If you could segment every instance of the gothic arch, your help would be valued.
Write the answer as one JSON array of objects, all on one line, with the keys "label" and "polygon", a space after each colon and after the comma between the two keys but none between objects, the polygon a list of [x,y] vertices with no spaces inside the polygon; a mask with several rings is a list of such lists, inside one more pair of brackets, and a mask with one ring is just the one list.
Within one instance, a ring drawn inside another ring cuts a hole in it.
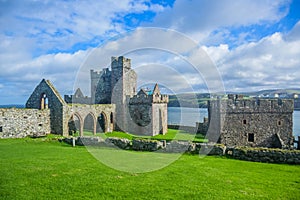
[{"label": "gothic arch", "polygon": [[[79,113],[73,113],[70,117],[67,123],[67,124],[69,135],[75,134],[78,130],[80,136],[84,135],[83,134],[83,122],[82,118]],[[77,119],[76,121],[74,118],[75,116]]]},{"label": "gothic arch", "polygon": [[108,132],[108,118],[105,112],[101,112],[97,118],[97,132],[104,132],[102,133]]},{"label": "gothic arch", "polygon": [[96,132],[96,127],[97,123],[95,115],[91,112],[87,114],[84,119],[83,128],[85,130],[92,131],[92,132],[95,136]]}]

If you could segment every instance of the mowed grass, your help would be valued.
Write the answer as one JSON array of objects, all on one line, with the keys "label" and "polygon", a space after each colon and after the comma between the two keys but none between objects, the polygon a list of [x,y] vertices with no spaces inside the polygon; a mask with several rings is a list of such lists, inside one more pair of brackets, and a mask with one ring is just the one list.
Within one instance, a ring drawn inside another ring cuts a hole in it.
[{"label": "mowed grass", "polygon": [[168,166],[157,171],[139,174],[117,171],[102,164],[89,153],[85,147],[72,147],[64,143],[60,143],[54,138],[26,139],[0,139],[0,199],[300,199],[300,166],[280,164],[272,164],[249,162],[230,159],[222,157],[207,157],[201,158],[196,155],[184,155]]},{"label": "mowed grass", "polygon": [[[158,140],[165,140],[169,141],[174,140],[180,140],[189,141],[200,142],[204,142],[208,141],[204,138],[204,136],[200,134],[193,134],[180,130],[168,129],[168,131],[167,133],[163,135],[161,134],[154,136],[143,136],[141,135],[139,136],[128,133],[121,132],[115,131],[107,133],[97,133],[96,136],[99,136],[103,138],[109,137],[113,137],[124,138],[131,140],[136,138],[140,138]],[[93,136],[93,133],[87,130],[85,130],[83,134],[85,135],[83,136]]]}]

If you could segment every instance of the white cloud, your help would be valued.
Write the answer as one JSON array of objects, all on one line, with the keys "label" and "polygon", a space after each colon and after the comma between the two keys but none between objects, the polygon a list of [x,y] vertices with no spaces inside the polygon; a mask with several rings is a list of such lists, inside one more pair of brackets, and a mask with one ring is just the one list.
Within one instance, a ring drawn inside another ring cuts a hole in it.
[{"label": "white cloud", "polygon": [[215,62],[217,65],[222,75],[227,90],[239,90],[243,91],[248,90],[258,90],[274,88],[285,88],[300,87],[298,77],[300,77],[300,47],[300,39],[296,40],[289,40],[281,33],[275,33],[264,38],[259,41],[246,44],[230,50],[224,44],[217,47],[206,47],[204,48]]},{"label": "white cloud", "polygon": [[151,4],[148,0],[140,1],[125,0],[119,1],[102,0],[102,1],[91,1],[21,1],[0,1],[0,8],[1,15],[0,22],[0,30],[2,34],[2,38],[8,35],[12,36],[10,42],[14,43],[14,38],[27,38],[32,42],[29,44],[44,52],[52,49],[69,50],[75,43],[86,42],[93,40],[97,37],[105,38],[124,30],[124,20],[122,19],[126,14],[133,13],[140,13],[146,11],[151,11],[156,12],[161,11],[165,8],[157,4]]},{"label": "white cloud", "polygon": [[[252,1],[248,0],[240,1],[229,0],[219,1],[189,1],[177,0],[172,8],[167,8],[157,4],[153,4],[148,0],[133,1],[129,0],[119,1],[106,1],[26,1],[22,3],[15,1],[0,1],[0,85],[0,99],[19,96],[18,103],[23,103],[38,82],[43,78],[50,79],[62,94],[70,93],[77,81],[86,84],[85,95],[88,95],[89,79],[89,70],[108,67],[110,63],[110,57],[124,54],[132,59],[133,67],[138,68],[143,65],[149,68],[139,68],[139,76],[146,82],[159,82],[166,86],[171,85],[174,91],[181,92],[187,92],[191,89],[203,89],[208,78],[213,83],[213,77],[219,73],[210,69],[214,67],[202,67],[200,75],[185,59],[206,66],[214,66],[204,53],[198,56],[200,50],[196,43],[205,44],[216,43],[216,46],[202,46],[217,66],[223,78],[227,90],[244,90],[283,87],[300,87],[296,79],[300,76],[299,71],[300,21],[289,34],[275,33],[256,42],[245,42],[248,33],[241,33],[235,38],[231,38],[230,27],[250,26],[254,24],[267,25],[278,21],[287,14],[290,0],[272,1]],[[176,31],[167,35],[162,34],[165,30],[149,33],[137,30],[133,33],[126,33],[116,41],[112,41],[102,44],[102,48],[92,51],[91,47],[110,37],[130,28],[124,18],[127,14],[136,13],[142,13],[149,10],[158,13],[151,26],[157,26],[175,29],[191,36],[195,41],[189,38],[178,37]],[[234,49],[229,43],[224,43],[224,38],[237,41]],[[74,80],[78,71],[81,81]],[[152,66],[163,66],[163,70]],[[90,46],[81,44],[90,42]],[[67,53],[71,48],[73,53]]]},{"label": "white cloud", "polygon": [[1,83],[7,83],[4,87],[0,87],[0,97],[2,100],[9,97],[13,98],[16,102],[6,102],[9,103],[24,103],[34,88],[36,84],[40,82],[42,78],[50,79],[61,93],[62,95],[69,93],[73,91],[74,80],[81,63],[83,62],[86,56],[89,52],[89,50],[84,51],[79,51],[72,54],[70,53],[63,53],[51,54],[43,55],[33,59],[23,60],[20,63],[19,61],[6,63],[1,63],[0,68],[1,73],[0,75]]},{"label": "white cloud", "polygon": [[250,37],[250,38],[255,37],[249,32],[241,32],[237,35],[232,35],[232,28],[249,27],[252,25],[262,25],[266,26],[277,22],[288,14],[290,4],[292,0],[277,0],[279,1],[265,0],[258,1],[248,0],[239,1],[233,0],[212,1],[200,0],[176,0],[172,8],[166,9],[164,12],[158,13],[152,24],[146,22],[145,25],[165,27],[180,31],[190,36],[201,44],[213,45],[217,45],[226,41],[230,40],[231,45],[239,45],[245,43],[245,38]]},{"label": "white cloud", "polygon": [[177,0],[174,4],[173,8],[166,11],[166,12],[159,14],[155,20],[155,24],[169,27],[186,32],[206,31],[206,30],[210,31],[220,27],[248,25],[260,23],[268,21],[277,21],[287,14],[290,0],[271,1],[269,0],[255,1],[249,0],[237,1],[233,0],[213,1],[207,1],[191,0],[187,2],[183,0]]}]

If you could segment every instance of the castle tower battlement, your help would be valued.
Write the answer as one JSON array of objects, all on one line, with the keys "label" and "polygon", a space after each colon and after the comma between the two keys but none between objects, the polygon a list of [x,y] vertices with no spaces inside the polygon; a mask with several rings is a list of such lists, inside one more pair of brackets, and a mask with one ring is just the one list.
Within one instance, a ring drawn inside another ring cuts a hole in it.
[{"label": "castle tower battlement", "polygon": [[221,113],[236,113],[240,112],[255,113],[284,113],[293,112],[294,108],[294,103],[292,99],[232,99],[228,99],[212,100],[208,103],[210,103],[210,107],[220,110]]}]

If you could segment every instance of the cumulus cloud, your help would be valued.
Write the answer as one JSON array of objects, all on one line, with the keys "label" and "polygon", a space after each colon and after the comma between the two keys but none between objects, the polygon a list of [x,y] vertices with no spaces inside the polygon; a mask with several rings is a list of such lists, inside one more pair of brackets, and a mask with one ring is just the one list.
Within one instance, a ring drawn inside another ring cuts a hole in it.
[{"label": "cumulus cloud", "polygon": [[207,44],[211,45],[219,44],[229,39],[233,43],[241,44],[244,39],[249,36],[249,32],[241,33],[237,35],[232,35],[231,29],[239,27],[248,27],[252,25],[265,25],[277,22],[288,14],[290,4],[292,0],[281,0],[277,1],[267,0],[258,1],[246,0],[241,1],[229,0],[216,1],[202,0],[192,0],[188,1],[182,0],[176,0],[172,8],[166,9],[165,11],[158,14],[153,23],[145,23],[145,25],[156,26],[161,26],[177,30],[189,35],[201,44]]},{"label": "cumulus cloud", "polygon": [[1,40],[5,39],[14,44],[13,39],[17,37],[29,40],[31,45],[42,53],[46,53],[50,50],[67,50],[79,43],[93,42],[97,44],[102,40],[123,31],[129,27],[124,27],[122,18],[129,13],[156,12],[162,11],[164,7],[157,4],[151,4],[148,0],[140,1],[125,0],[121,1],[111,1],[107,0],[99,1],[25,1],[21,2],[12,0],[13,1],[0,1],[0,11],[1,15],[0,22]]},{"label": "cumulus cloud", "polygon": [[245,0],[243,1],[227,0],[220,1],[194,0],[187,2],[183,0],[177,0],[174,4],[173,8],[166,11],[158,15],[154,22],[154,24],[166,26],[185,32],[208,31],[214,30],[219,27],[248,25],[260,23],[268,21],[277,21],[287,14],[289,0],[269,1],[270,0],[257,1]]},{"label": "cumulus cloud", "polygon": [[4,87],[0,87],[0,97],[4,102],[7,97],[7,99],[11,98],[15,99],[15,103],[24,103],[34,88],[36,84],[40,82],[42,78],[49,79],[52,81],[62,94],[73,92],[74,79],[81,63],[89,52],[89,50],[84,51],[80,51],[73,53],[63,53],[51,54],[43,55],[33,59],[23,60],[22,62],[2,63],[0,66],[0,72],[1,70],[0,78],[1,82],[6,86]]},{"label": "cumulus cloud", "polygon": [[206,47],[204,48],[217,65],[222,75],[225,84],[226,90],[235,90],[239,91],[252,90],[258,90],[274,88],[299,88],[299,80],[300,72],[299,68],[300,64],[300,39],[289,40],[290,33],[294,33],[295,29],[298,29],[298,23],[291,32],[286,35],[279,33],[275,33],[269,36],[263,38],[259,41],[245,44],[230,50],[227,45],[221,45],[217,47]]},{"label": "cumulus cloud", "polygon": [[[245,39],[251,34],[247,29],[243,31],[238,29],[254,25],[265,26],[279,22],[288,12],[291,0],[239,1],[228,0],[220,1],[175,0],[173,7],[169,7],[165,4],[152,3],[148,0],[138,0],[110,1],[25,1],[21,3],[17,1],[0,1],[0,95],[1,103],[17,103],[24,103],[38,82],[43,78],[50,79],[62,94],[69,94],[73,91],[73,87],[83,87],[85,95],[89,95],[89,69],[99,70],[110,65],[110,57],[124,55],[132,59],[132,65],[138,72],[139,77],[144,81],[140,85],[157,82],[167,87],[172,86],[171,90],[178,92],[207,91],[215,91],[222,86],[213,84],[215,79],[220,72],[225,85],[225,89],[242,91],[269,88],[299,87],[299,70],[300,22],[287,34],[278,32],[250,41]],[[155,16],[153,22],[144,22],[143,25],[157,26],[176,29],[191,37],[178,37],[178,33],[170,31],[168,35],[164,35],[165,29],[153,32],[136,30],[128,33],[123,33],[137,25],[145,19],[127,18],[150,11]],[[200,68],[200,74],[192,65],[196,63]],[[232,29],[239,30],[238,34],[234,35]],[[116,38],[107,39],[124,32]],[[101,43],[101,48],[94,47]],[[213,69],[216,65],[219,71]],[[206,52],[213,61],[206,56]],[[196,44],[202,44],[201,48]]]}]

